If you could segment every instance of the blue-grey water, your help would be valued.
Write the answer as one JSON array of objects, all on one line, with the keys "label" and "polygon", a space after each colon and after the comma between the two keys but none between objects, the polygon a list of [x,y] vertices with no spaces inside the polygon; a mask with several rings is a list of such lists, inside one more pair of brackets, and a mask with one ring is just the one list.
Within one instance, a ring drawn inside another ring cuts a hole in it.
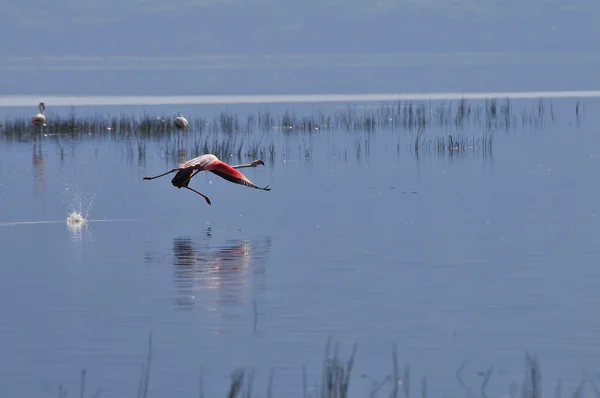
[{"label": "blue-grey water", "polygon": [[[552,395],[560,379],[564,396],[572,396],[588,372],[593,381],[600,376],[599,293],[598,204],[600,53],[598,49],[600,1],[561,2],[541,0],[469,1],[266,1],[216,0],[31,2],[0,1],[0,192],[0,392],[1,398],[80,396],[81,370],[86,369],[85,397],[136,397],[151,332],[153,349],[147,397],[198,397],[200,373],[205,396],[226,396],[235,368],[255,369],[254,396],[266,396],[270,371],[274,371],[273,396],[303,397],[303,366],[306,370],[308,396],[317,396],[328,337],[341,344],[340,357],[346,361],[355,342],[359,344],[350,385],[350,397],[368,397],[393,371],[392,348],[395,343],[402,389],[408,384],[411,397],[421,395],[425,377],[428,397],[513,397],[523,383],[526,351],[539,356],[544,396]],[[45,101],[49,125],[59,118],[173,116],[180,112],[190,119],[218,120],[221,112],[240,115],[240,123],[259,113],[338,116],[354,106],[356,118],[398,98],[425,106],[428,123],[420,134],[398,123],[394,129],[288,131],[275,126],[267,131],[236,129],[231,135],[192,124],[179,145],[176,132],[142,139],[138,130],[127,140],[118,132],[43,135],[41,142],[15,132],[10,123],[20,117],[28,124],[40,101]],[[231,164],[250,162],[246,149],[258,143],[265,166],[242,170],[256,185],[273,187],[270,192],[249,189],[203,171],[189,185],[212,198],[212,207],[191,191],[174,189],[168,176],[150,182],[142,179],[171,169],[211,145],[232,139],[244,148],[240,157],[222,159]],[[481,96],[513,97],[511,125],[485,125],[487,107]],[[439,104],[451,104],[450,116],[455,117],[462,93],[470,105],[484,113],[468,115],[466,125],[437,124]],[[477,140],[473,150],[455,151],[437,147],[438,138],[494,139],[491,152]],[[74,213],[88,218],[84,225],[67,221]],[[390,396],[390,381],[374,396]],[[415,138],[420,137],[421,149],[415,154]],[[537,97],[545,97],[541,114]],[[482,392],[487,370],[493,370]],[[589,382],[583,392],[594,394]]]},{"label": "blue-grey water", "polygon": [[[373,378],[381,381],[392,372],[392,344],[396,344],[401,373],[409,364],[411,395],[420,394],[422,377],[427,377],[427,396],[479,396],[484,372],[494,365],[486,390],[489,396],[510,396],[511,383],[523,383],[525,351],[539,355],[544,391],[551,394],[560,378],[565,393],[572,393],[582,380],[584,367],[595,377],[600,357],[600,322],[594,314],[600,297],[598,288],[600,252],[596,237],[600,222],[598,172],[600,165],[600,137],[597,133],[599,99],[549,99],[543,125],[528,123],[521,115],[537,115],[538,100],[513,100],[515,123],[509,129],[466,126],[426,127],[422,137],[434,143],[414,154],[415,130],[285,132],[275,128],[267,132],[235,132],[232,136],[247,143],[274,144],[275,156],[264,156],[265,166],[240,170],[258,186],[271,185],[272,192],[259,191],[233,184],[205,171],[189,185],[212,198],[212,207],[194,193],[172,187],[169,176],[147,182],[141,178],[169,170],[191,155],[195,140],[228,140],[230,135],[189,129],[184,135],[183,153],[167,157],[164,150],[176,146],[176,135],[145,141],[145,156],[138,156],[138,142],[115,138],[44,136],[41,143],[2,136],[0,147],[0,350],[0,396],[5,397],[55,397],[61,384],[71,396],[79,394],[80,371],[85,368],[87,395],[102,389],[104,397],[134,397],[152,333],[152,356],[149,397],[197,397],[199,373],[203,371],[203,389],[211,396],[225,396],[232,371],[240,366],[257,370],[254,391],[264,397],[270,370],[275,370],[273,391],[284,396],[303,396],[302,367],[306,366],[309,391],[319,380],[328,337],[341,344],[340,356],[347,359],[353,343],[359,344],[350,390],[353,397],[368,396]],[[301,117],[320,110],[329,115],[348,104],[253,105],[100,107],[47,107],[48,119],[69,114],[159,115],[215,118],[221,110],[242,115],[270,108],[276,115],[289,108]],[[437,152],[435,137],[493,134],[493,151]],[[30,107],[2,108],[2,121],[30,116],[37,110],[35,101]],[[81,211],[90,221],[82,226],[67,224],[68,214]],[[463,362],[462,379],[472,392],[463,389],[455,374]],[[253,160],[245,156],[224,161],[235,165]],[[353,104],[359,110],[379,104]],[[473,108],[484,106],[482,101],[472,101]],[[379,393],[389,394],[389,383]]]}]

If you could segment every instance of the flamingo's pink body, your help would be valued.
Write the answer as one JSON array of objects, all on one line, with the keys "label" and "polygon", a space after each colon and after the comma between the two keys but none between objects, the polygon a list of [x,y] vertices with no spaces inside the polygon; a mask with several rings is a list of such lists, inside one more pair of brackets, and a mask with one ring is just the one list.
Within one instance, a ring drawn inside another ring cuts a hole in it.
[{"label": "flamingo's pink body", "polygon": [[151,180],[176,171],[177,173],[171,182],[175,187],[180,188],[184,187],[193,191],[204,197],[209,205],[211,204],[210,199],[206,196],[188,186],[190,179],[199,172],[204,170],[209,171],[231,182],[262,190],[270,191],[270,187],[258,187],[245,176],[237,170],[238,168],[253,167],[264,164],[263,160],[256,160],[248,164],[231,166],[221,161],[214,154],[205,154],[190,160],[169,171],[159,175],[151,177],[144,177],[144,180]]},{"label": "flamingo's pink body", "polygon": [[44,102],[40,102],[39,105],[39,113],[35,114],[32,118],[32,124],[35,125],[45,125],[46,121],[46,118],[44,114],[45,106]]},{"label": "flamingo's pink body", "polygon": [[188,123],[187,119],[180,114],[178,114],[178,115],[175,119],[174,123],[177,129],[182,131],[186,131],[188,127]]}]

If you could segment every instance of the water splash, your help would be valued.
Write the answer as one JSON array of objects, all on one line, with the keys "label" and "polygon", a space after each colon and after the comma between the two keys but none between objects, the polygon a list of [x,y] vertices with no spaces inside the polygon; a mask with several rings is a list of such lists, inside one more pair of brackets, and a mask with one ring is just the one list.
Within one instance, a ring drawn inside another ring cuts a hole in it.
[{"label": "water splash", "polygon": [[77,241],[82,239],[82,233],[84,226],[86,226],[89,220],[89,216],[92,209],[96,193],[94,193],[89,200],[85,196],[80,190],[72,186],[67,186],[65,189],[64,194],[69,196],[67,203],[69,210],[66,220],[66,222],[69,232],[70,239]]},{"label": "water splash", "polygon": [[[65,190],[65,194],[70,194],[71,196],[68,202],[68,206],[70,211],[69,215],[67,219],[67,223],[69,223],[69,217],[73,221],[79,220],[75,215],[78,215],[85,220],[89,219],[89,215],[93,206],[94,201],[96,196],[96,193],[93,194],[89,200],[86,200],[83,193],[76,188],[72,187],[67,187]],[[87,202],[87,206],[84,212],[84,203]]]},{"label": "water splash", "polygon": [[66,220],[67,224],[72,227],[81,226],[85,225],[88,221],[88,219],[83,215],[79,212],[74,211],[69,214]]},{"label": "water splash", "polygon": [[68,216],[66,220],[67,226],[69,230],[69,238],[74,241],[78,241],[82,240],[82,235],[83,227],[87,224],[88,220],[85,216],[80,213],[82,212],[72,211]]}]

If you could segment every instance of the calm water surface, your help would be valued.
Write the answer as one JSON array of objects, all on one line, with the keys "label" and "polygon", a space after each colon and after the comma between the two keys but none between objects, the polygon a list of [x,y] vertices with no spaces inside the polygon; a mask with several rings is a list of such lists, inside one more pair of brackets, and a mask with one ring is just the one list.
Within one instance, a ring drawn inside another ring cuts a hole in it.
[{"label": "calm water surface", "polygon": [[[543,128],[519,128],[494,131],[493,153],[484,157],[480,151],[451,156],[431,150],[416,156],[412,148],[416,133],[406,131],[293,133],[269,132],[261,140],[275,143],[276,156],[263,167],[242,170],[256,185],[273,187],[269,193],[234,185],[210,173],[200,173],[190,185],[212,198],[212,206],[190,191],[176,190],[170,183],[171,176],[144,182],[143,176],[158,174],[177,165],[177,158],[164,156],[165,142],[148,142],[146,156],[129,155],[122,140],[88,138],[77,140],[62,139],[63,157],[55,137],[44,137],[42,144],[4,140],[0,146],[0,311],[0,395],[4,397],[54,397],[60,384],[77,395],[81,368],[86,368],[88,392],[102,388],[106,397],[130,397],[136,393],[142,363],[146,357],[149,331],[153,332],[153,358],[150,383],[150,397],[188,397],[198,393],[198,373],[204,368],[204,392],[225,395],[231,371],[238,367],[256,368],[255,390],[263,396],[270,368],[275,370],[274,392],[302,396],[302,365],[307,367],[310,387],[318,380],[328,336],[341,343],[341,355],[346,359],[354,342],[360,343],[351,390],[354,396],[367,396],[372,382],[362,374],[381,380],[392,371],[391,345],[396,342],[401,366],[410,363],[413,395],[419,393],[421,378],[427,376],[429,396],[467,396],[454,375],[463,360],[468,360],[462,378],[478,395],[482,372],[495,365],[487,389],[495,396],[508,396],[511,382],[522,382],[525,350],[540,355],[544,386],[550,392],[560,377],[569,393],[580,383],[582,366],[595,374],[600,356],[600,321],[595,315],[600,297],[600,253],[596,238],[600,222],[598,171],[600,167],[600,138],[596,132],[598,99],[584,99],[586,114],[576,123],[574,99],[553,101],[557,119]],[[453,134],[480,137],[482,129],[426,129],[426,139]],[[72,211],[82,211],[90,221],[82,226],[69,226],[65,220]],[[141,107],[149,113],[175,114],[176,108]],[[189,150],[200,132],[187,131],[183,147]],[[304,113],[321,108],[317,103],[292,108]],[[516,109],[535,107],[535,100],[516,101]],[[31,108],[13,108],[10,113],[30,117]],[[260,108],[222,106],[217,108],[241,112]],[[182,112],[198,114],[198,107],[181,107]],[[259,133],[241,138],[252,141],[261,138]],[[54,109],[55,114],[70,112],[69,108]],[[109,112],[115,109],[93,108],[93,112]]]}]

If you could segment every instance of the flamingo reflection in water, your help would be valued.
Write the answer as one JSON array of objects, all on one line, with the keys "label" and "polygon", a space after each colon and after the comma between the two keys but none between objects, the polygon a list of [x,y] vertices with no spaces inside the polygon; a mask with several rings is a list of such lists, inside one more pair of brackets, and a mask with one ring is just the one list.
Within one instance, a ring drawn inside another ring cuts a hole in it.
[{"label": "flamingo reflection in water", "polygon": [[270,250],[270,237],[259,240],[231,240],[222,245],[215,246],[210,244],[211,231],[209,227],[207,231],[207,237],[203,238],[197,243],[190,237],[176,237],[173,241],[173,262],[175,274],[175,281],[178,292],[177,305],[188,310],[198,306],[211,311],[217,311],[222,315],[223,307],[244,307],[249,292],[248,285],[257,290],[264,290],[264,285],[261,276],[265,274],[266,264],[266,257]]},{"label": "flamingo reflection in water", "polygon": [[47,184],[46,175],[46,167],[45,158],[42,152],[41,143],[41,139],[39,145],[37,143],[34,137],[32,160],[33,169],[33,173],[35,188],[36,196],[39,195],[41,203],[40,208],[45,214],[46,206],[46,188]]},{"label": "flamingo reflection in water", "polygon": [[180,164],[184,163],[188,157],[188,150],[184,148],[181,148],[177,150],[177,162]]}]

